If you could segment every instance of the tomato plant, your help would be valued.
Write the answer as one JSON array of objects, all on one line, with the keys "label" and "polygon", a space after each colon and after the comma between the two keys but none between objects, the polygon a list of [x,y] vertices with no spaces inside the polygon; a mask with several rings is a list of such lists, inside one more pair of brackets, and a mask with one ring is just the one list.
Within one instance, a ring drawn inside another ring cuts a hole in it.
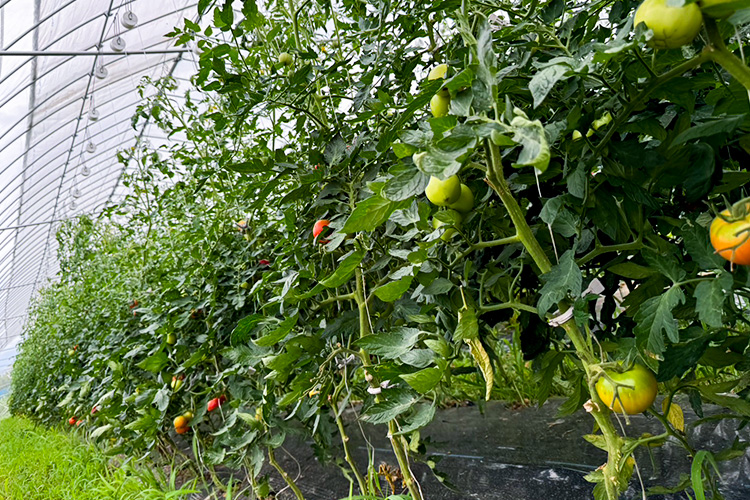
[{"label": "tomato plant", "polygon": [[[266,497],[271,473],[300,499],[304,492],[274,456],[291,432],[314,444],[316,457],[335,458],[352,482],[355,495],[378,498],[376,463],[363,467],[352,458],[350,434],[360,432],[359,420],[382,428],[411,500],[425,498],[409,464],[422,459],[435,468],[423,432],[443,406],[465,399],[490,400],[515,391],[504,369],[505,338],[517,335],[531,386],[529,399],[544,403],[554,381],[569,392],[561,410],[596,425],[592,440],[607,450],[606,462],[588,476],[596,499],[616,500],[629,487],[646,489],[632,473],[644,447],[674,435],[691,457],[698,453],[665,411],[648,411],[665,428],[662,437],[625,439],[597,385],[613,363],[644,364],[662,385],[668,405],[690,405],[699,415],[704,403],[724,404],[729,422],[750,418],[746,378],[748,267],[730,264],[711,247],[712,206],[743,199],[747,188],[750,71],[740,58],[744,15],[704,19],[705,36],[693,37],[702,20],[694,2],[674,10],[651,0],[637,10],[654,35],[633,23],[637,2],[461,2],[404,1],[327,3],[291,1],[261,10],[252,2],[198,2],[200,24],[187,20],[169,35],[179,44],[194,44],[201,50],[191,88],[182,100],[171,97],[183,90],[173,78],[144,82],[134,125],[149,123],[177,141],[168,148],[143,145],[120,156],[130,194],[99,219],[84,217],[64,223],[58,233],[60,278],[42,291],[33,309],[13,374],[12,410],[52,425],[95,405],[102,409],[89,418],[91,435],[111,442],[113,454],[147,454],[192,428],[199,471],[220,465],[242,470],[258,497]],[[707,489],[719,495],[718,478],[707,461],[694,464]],[[232,402],[208,415],[222,393]],[[291,65],[279,59],[282,49],[291,55]]]}]

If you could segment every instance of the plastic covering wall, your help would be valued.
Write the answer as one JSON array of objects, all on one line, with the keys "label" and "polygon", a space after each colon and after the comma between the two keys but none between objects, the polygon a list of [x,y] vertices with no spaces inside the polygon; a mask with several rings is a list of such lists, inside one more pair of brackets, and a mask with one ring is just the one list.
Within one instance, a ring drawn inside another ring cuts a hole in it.
[{"label": "plastic covering wall", "polygon": [[[185,17],[195,20],[198,0],[0,0],[0,193],[0,373],[9,370],[30,301],[37,290],[54,277],[57,271],[55,234],[61,221],[82,213],[95,214],[124,195],[120,180],[122,165],[116,161],[116,151],[132,147],[140,138],[160,142],[158,131],[146,125],[136,130],[131,125],[131,119],[140,98],[136,88],[143,77],[174,76],[185,85],[195,69],[195,56],[185,47],[175,47],[164,35],[183,23]],[[124,52],[112,47],[112,39],[125,42]],[[128,29],[123,21],[132,20],[131,13],[138,19],[135,27]],[[92,120],[89,113],[95,108],[100,118]]]}]

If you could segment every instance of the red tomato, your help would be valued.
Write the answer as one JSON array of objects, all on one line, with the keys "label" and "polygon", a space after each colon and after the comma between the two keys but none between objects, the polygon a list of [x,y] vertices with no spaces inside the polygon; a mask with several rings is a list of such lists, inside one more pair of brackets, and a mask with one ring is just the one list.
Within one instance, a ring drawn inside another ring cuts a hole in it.
[{"label": "red tomato", "polygon": [[215,409],[219,407],[220,403],[219,402],[219,398],[214,398],[209,401],[207,405],[207,411],[210,412],[214,411]]},{"label": "red tomato", "polygon": [[259,260],[259,265],[264,266],[268,266],[272,263],[268,260],[266,259],[263,259]]},{"label": "red tomato", "polygon": [[71,417],[68,421],[70,425],[74,425],[76,424],[76,420],[75,416]]},{"label": "red tomato", "polygon": [[[325,219],[317,221],[314,225],[312,235],[313,233],[314,240],[316,240],[330,223],[330,221]],[[328,243],[328,239],[319,239],[319,243],[323,244]]]},{"label": "red tomato", "polygon": [[224,403],[228,400],[227,399],[226,396],[222,395],[221,396],[210,400],[207,405],[207,411],[211,412],[212,411],[219,407]]}]

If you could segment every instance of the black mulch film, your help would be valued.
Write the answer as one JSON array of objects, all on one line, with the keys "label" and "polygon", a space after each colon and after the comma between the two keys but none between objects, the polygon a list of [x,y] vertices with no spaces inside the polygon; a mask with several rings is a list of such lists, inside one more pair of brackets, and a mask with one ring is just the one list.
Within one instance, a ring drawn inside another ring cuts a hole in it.
[{"label": "black mulch film", "polygon": [[[584,480],[584,476],[605,462],[605,453],[583,440],[582,436],[593,431],[594,420],[582,411],[562,418],[556,417],[561,400],[553,400],[540,407],[512,409],[501,403],[491,402],[481,412],[477,405],[440,410],[431,424],[422,431],[422,440],[429,440],[427,456],[437,459],[437,470],[445,474],[455,489],[449,489],[441,483],[427,466],[421,463],[412,463],[412,469],[420,483],[425,500],[535,500],[542,499],[565,500],[591,500],[593,485]],[[290,437],[276,455],[280,463],[296,481],[307,500],[336,500],[348,498],[350,485],[336,465],[323,466],[315,459],[310,445]],[[640,449],[636,457],[645,486],[675,486],[680,480],[680,475],[690,475],[690,461],[686,451],[671,438],[665,445],[648,450]],[[750,429],[739,430],[742,421],[737,419],[710,420],[695,426],[698,417],[683,403],[688,441],[698,450],[719,451],[730,446],[735,440],[746,441],[750,439]],[[750,500],[750,452],[742,456],[719,464],[722,479],[721,491],[726,500]],[[368,439],[374,448],[376,466],[384,463],[397,467],[383,427],[363,426]],[[637,437],[646,432],[656,435],[663,432],[662,425],[654,418],[640,414],[629,417],[629,424],[620,418],[628,436]],[[364,471],[367,464],[367,449],[358,426],[350,419],[347,429],[353,454]],[[295,499],[274,471],[267,468],[279,500]],[[635,475],[630,487],[622,496],[623,500],[642,499],[641,487]],[[687,500],[685,493],[648,496],[650,500]],[[722,408],[705,404],[703,418],[721,414]],[[193,500],[202,500],[206,495],[195,495]],[[384,492],[391,493],[383,479]]]}]

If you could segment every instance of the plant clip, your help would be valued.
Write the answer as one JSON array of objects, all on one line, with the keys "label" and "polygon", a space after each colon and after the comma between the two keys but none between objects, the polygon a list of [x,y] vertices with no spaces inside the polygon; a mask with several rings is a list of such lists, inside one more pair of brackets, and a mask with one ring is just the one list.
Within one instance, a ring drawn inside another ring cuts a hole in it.
[{"label": "plant clip", "polygon": [[562,313],[558,310],[555,311],[552,318],[548,319],[548,324],[553,327],[558,327],[563,325],[573,317],[573,307],[569,307],[566,311]]}]

